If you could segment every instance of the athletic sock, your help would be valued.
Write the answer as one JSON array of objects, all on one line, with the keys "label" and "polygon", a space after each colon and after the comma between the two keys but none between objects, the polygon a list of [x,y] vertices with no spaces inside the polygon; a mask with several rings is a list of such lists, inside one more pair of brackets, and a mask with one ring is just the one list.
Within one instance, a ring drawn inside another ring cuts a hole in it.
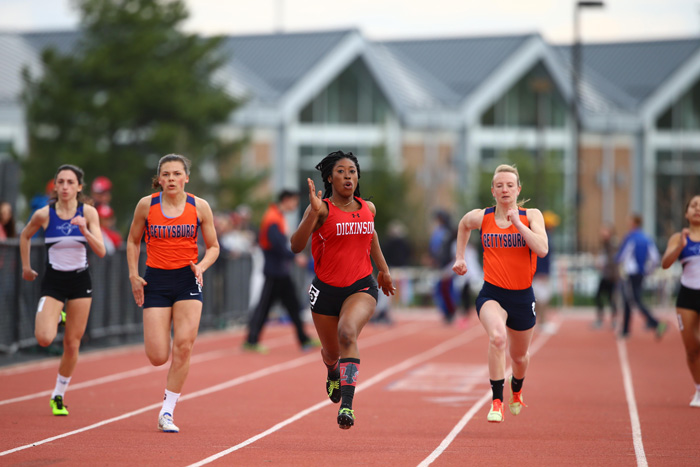
[{"label": "athletic sock", "polygon": [[352,408],[353,401],[357,378],[359,373],[360,359],[352,358],[341,358],[339,361],[341,392],[341,408]]},{"label": "athletic sock", "polygon": [[503,392],[505,381],[505,379],[501,379],[499,380],[489,380],[491,385],[493,396],[493,400],[499,399],[502,403],[503,399]]},{"label": "athletic sock", "polygon": [[329,365],[323,361],[323,362],[327,369],[328,374],[328,378],[332,380],[338,380],[339,378],[340,373],[339,366],[339,361],[337,361],[333,364]]},{"label": "athletic sock", "polygon": [[59,374],[58,373],[55,388],[51,396],[52,400],[56,396],[64,396],[71,379],[71,377],[66,377]]},{"label": "athletic sock", "polygon": [[159,414],[159,416],[163,415],[164,413],[168,413],[173,416],[174,412],[174,408],[180,395],[181,394],[172,392],[166,389],[165,391],[163,404]]},{"label": "athletic sock", "polygon": [[513,376],[511,380],[511,386],[512,392],[516,393],[521,391],[522,389],[524,378],[520,379],[516,378]]}]

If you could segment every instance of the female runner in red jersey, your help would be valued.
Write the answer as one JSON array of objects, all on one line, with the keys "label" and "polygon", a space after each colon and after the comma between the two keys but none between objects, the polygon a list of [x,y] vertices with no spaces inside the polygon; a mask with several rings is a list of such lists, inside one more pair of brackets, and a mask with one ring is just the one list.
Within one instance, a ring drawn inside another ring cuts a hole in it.
[{"label": "female runner in red jersey", "polygon": [[535,323],[535,298],[532,288],[532,279],[537,265],[536,256],[543,257],[548,253],[548,241],[542,213],[537,209],[523,209],[517,199],[521,189],[518,170],[513,166],[503,164],[496,168],[492,182],[491,191],[496,201],[496,206],[484,209],[476,209],[469,212],[461,219],[458,229],[456,260],[452,269],[461,276],[468,271],[463,254],[472,230],[480,229],[484,261],[484,285],[476,300],[477,313],[489,337],[488,360],[490,381],[493,393],[492,405],[487,417],[488,422],[502,422],[504,417],[503,402],[503,391],[506,367],[506,348],[508,346],[512,364],[510,412],[517,416],[524,405],[522,395],[522,385],[529,362],[529,350]]},{"label": "female runner in red jersey", "polygon": [[[322,345],[322,359],[327,368],[326,390],[333,403],[342,402],[336,420],[341,429],[348,429],[354,425],[355,417],[352,406],[360,362],[357,340],[360,333],[375,311],[379,286],[386,295],[393,295],[395,290],[374,227],[375,205],[361,198],[359,188],[360,168],[357,158],[350,152],[336,151],[325,157],[315,168],[321,172],[326,194],[316,193],[314,182],[307,178],[310,202],[296,231],[291,238],[291,250],[300,253],[312,236],[312,252],[316,276],[309,289],[309,294],[313,320]],[[372,259],[378,270],[376,283],[372,275]]]},{"label": "female runner in red jersey", "polygon": [[[184,188],[189,179],[190,161],[182,155],[170,154],[160,159],[156,176],[153,181],[153,187],[161,190],[141,199],[137,205],[127,241],[127,258],[133,295],[137,305],[143,307],[143,322],[145,351],[151,363],[156,367],[167,363],[171,349],[171,324],[173,329],[172,360],[168,373],[164,399],[158,418],[158,429],[164,432],[179,432],[179,428],[173,423],[173,412],[188,373],[191,353],[197,335],[202,308],[203,273],[214,263],[219,253],[219,246],[214,227],[212,210],[207,202],[186,192]],[[140,276],[138,271],[141,239],[145,235],[147,255],[145,277]],[[197,229],[201,228],[206,251],[202,259],[198,262]]]}]

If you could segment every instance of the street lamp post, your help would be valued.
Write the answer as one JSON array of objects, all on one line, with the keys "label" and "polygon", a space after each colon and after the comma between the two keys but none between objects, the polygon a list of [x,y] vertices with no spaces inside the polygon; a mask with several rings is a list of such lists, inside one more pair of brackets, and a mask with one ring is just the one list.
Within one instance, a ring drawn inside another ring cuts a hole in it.
[{"label": "street lamp post", "polygon": [[574,43],[572,49],[572,87],[573,94],[572,107],[572,111],[574,123],[573,128],[573,143],[574,159],[576,170],[576,176],[574,177],[576,185],[575,193],[576,213],[576,219],[575,234],[577,250],[580,250],[580,243],[579,226],[581,225],[579,221],[580,214],[579,209],[581,201],[580,176],[581,172],[580,153],[580,145],[581,122],[579,109],[580,105],[581,44],[580,29],[580,10],[583,8],[596,8],[605,6],[603,1],[577,1],[574,8]]}]

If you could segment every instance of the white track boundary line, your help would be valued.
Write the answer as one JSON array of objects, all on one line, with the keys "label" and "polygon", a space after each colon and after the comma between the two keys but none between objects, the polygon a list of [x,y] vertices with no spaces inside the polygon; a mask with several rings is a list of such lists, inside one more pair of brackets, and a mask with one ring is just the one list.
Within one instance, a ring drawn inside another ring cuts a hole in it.
[{"label": "white track boundary line", "polygon": [[[435,450],[418,465],[418,467],[427,467],[433,462],[446,450],[477,412],[492,399],[492,391],[489,389],[465,414]],[[530,351],[533,356],[544,344],[549,338],[550,334],[540,334],[537,339],[533,344]],[[507,375],[511,370],[510,365],[506,370]]]},{"label": "white track boundary line", "polygon": [[[179,398],[179,402],[199,397],[236,386],[253,380],[268,376],[309,363],[318,361],[318,355],[311,354],[288,361],[276,364],[213,386],[187,394]],[[159,402],[136,410],[78,429],[38,441],[1,452],[0,457],[44,444],[50,442],[94,429],[115,422],[129,418],[159,407],[163,404]],[[408,335],[424,328],[424,324],[418,323],[405,326],[401,330],[394,329],[372,336],[364,341],[364,346],[375,345]]]},{"label": "white track boundary line", "polygon": [[[124,379],[167,370],[168,367],[164,365],[156,367],[149,365],[138,368],[78,383],[73,383],[70,387],[71,391],[77,390],[117,381],[122,381]],[[193,355],[189,364],[201,363],[221,357],[225,357],[234,355],[233,351],[229,350],[221,349]],[[52,390],[45,390],[34,393],[3,400],[0,400],[0,406],[29,400],[49,396],[52,394]],[[267,344],[268,348],[272,348],[279,347],[285,344],[290,338],[286,336],[279,336],[273,339]],[[382,336],[384,332],[372,336],[363,341],[364,346],[371,346],[375,336]],[[408,323],[404,327],[418,326],[414,323]],[[50,366],[54,367],[57,363],[51,360]]]},{"label": "white track boundary line", "polygon": [[618,352],[629,413],[632,430],[633,443],[638,467],[645,467],[648,465],[645,453],[642,439],[641,426],[634,391],[630,366],[627,352],[627,348],[624,339],[618,339],[617,344]]},{"label": "white track boundary line", "polygon": [[[387,369],[379,373],[362,384],[357,387],[356,392],[369,388],[401,371],[406,370],[418,364],[437,356],[466,343],[482,334],[482,328],[473,327],[465,333],[452,338],[449,340]],[[309,414],[314,412],[327,405],[331,404],[330,400],[326,400],[301,411],[291,417],[252,437],[236,445],[193,464],[188,467],[199,467],[210,463],[247,446],[285,427]]]}]

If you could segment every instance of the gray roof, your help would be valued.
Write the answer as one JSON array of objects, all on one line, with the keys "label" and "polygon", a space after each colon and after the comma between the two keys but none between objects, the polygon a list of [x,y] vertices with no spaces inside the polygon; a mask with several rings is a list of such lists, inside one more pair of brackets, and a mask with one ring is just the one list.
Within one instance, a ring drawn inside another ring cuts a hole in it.
[{"label": "gray roof", "polygon": [[[607,99],[623,109],[630,110],[637,110],[651,94],[662,86],[666,80],[694,55],[700,47],[700,39],[667,40],[587,44],[582,45],[582,79]],[[571,63],[571,46],[556,47],[565,61]]]},{"label": "gray roof", "polygon": [[255,98],[267,101],[279,98],[304,76],[312,67],[322,59],[353,30],[334,30],[336,31],[305,33],[292,33],[265,35],[231,36],[225,38],[223,49],[230,57],[229,65],[232,72],[243,80]]},{"label": "gray roof", "polygon": [[392,41],[380,43],[408,68],[421,77],[421,81],[430,92],[445,105],[452,106],[460,103],[469,96],[472,91],[486,80],[496,68],[504,62],[534,35],[515,35],[511,36],[477,37],[426,40]]},{"label": "gray roof", "polygon": [[[421,40],[406,40],[367,42],[361,56],[398,112],[410,112],[415,109],[453,111],[484,83],[528,41],[537,34]],[[349,29],[315,32],[236,36],[225,37],[222,51],[230,56],[228,61],[215,79],[223,81],[230,92],[239,97],[246,97],[249,105],[261,105],[271,109],[322,60],[326,59],[344,40],[359,31]],[[593,113],[616,111],[633,113],[699,50],[700,39],[680,39],[676,40],[594,44],[583,44],[583,107]],[[16,102],[21,90],[21,68],[28,64],[33,73],[40,72],[40,50],[50,45],[62,53],[71,53],[79,43],[80,31],[58,31],[33,33],[0,33],[0,102]],[[565,74],[570,70],[571,46],[555,46],[556,56],[560,60]]]}]

